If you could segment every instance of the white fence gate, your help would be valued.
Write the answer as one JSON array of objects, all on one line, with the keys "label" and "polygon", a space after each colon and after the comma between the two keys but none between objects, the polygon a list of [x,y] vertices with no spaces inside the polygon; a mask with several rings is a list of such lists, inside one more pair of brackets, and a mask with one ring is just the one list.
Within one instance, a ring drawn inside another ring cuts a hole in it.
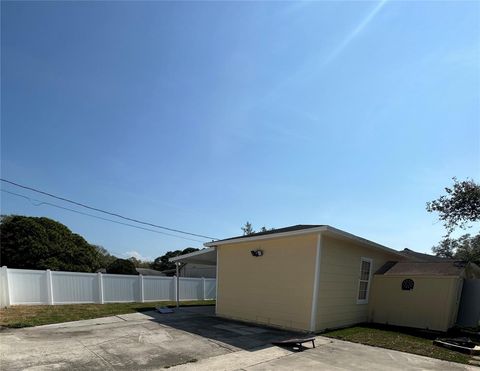
[{"label": "white fence gate", "polygon": [[[133,302],[143,302],[168,300],[175,301],[177,292],[177,277],[103,274],[99,273],[86,273],[14,269],[2,267],[0,278],[0,307],[10,306],[8,305],[63,304]],[[179,277],[179,300],[210,300],[216,298],[216,280],[209,278],[193,278]]]}]

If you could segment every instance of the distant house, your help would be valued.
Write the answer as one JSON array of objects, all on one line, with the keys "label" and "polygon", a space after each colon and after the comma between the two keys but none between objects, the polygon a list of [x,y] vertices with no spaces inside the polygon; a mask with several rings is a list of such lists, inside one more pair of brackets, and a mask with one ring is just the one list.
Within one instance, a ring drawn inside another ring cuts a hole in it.
[{"label": "distant house", "polygon": [[[216,312],[218,316],[290,329],[316,332],[366,322],[375,322],[445,331],[456,323],[463,283],[471,279],[478,282],[480,268],[474,264],[465,264],[407,250],[398,251],[327,225],[296,225],[294,226],[206,243],[207,249],[197,252],[197,256],[172,258],[187,264],[200,259],[209,259],[217,264],[217,289]],[[474,293],[469,296],[474,302],[480,295]]]},{"label": "distant house", "polygon": [[[137,272],[139,275],[150,276],[164,276],[166,275],[162,272],[157,270],[146,268],[135,268]],[[101,268],[97,270],[97,272],[104,273],[106,273],[106,268]]]},{"label": "distant house", "polygon": [[165,276],[165,274],[160,271],[152,269],[146,268],[136,268],[137,273],[146,276]]},{"label": "distant house", "polygon": [[[179,277],[202,278],[216,278],[216,266],[211,266],[199,264],[188,263],[180,265],[179,270]],[[161,271],[167,276],[174,276],[176,273],[176,269],[169,269]]]}]

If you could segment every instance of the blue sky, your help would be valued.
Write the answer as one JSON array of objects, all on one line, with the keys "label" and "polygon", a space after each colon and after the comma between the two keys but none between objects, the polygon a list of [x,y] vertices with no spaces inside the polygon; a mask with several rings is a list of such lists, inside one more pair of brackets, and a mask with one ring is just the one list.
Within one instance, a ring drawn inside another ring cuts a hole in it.
[{"label": "blue sky", "polygon": [[[295,224],[328,224],[397,249],[409,248],[426,252],[445,234],[440,222],[425,210],[425,203],[439,196],[454,177],[480,179],[480,2],[417,2],[387,1],[383,2],[193,2],[34,2],[1,2],[1,167],[3,177],[104,209],[170,227],[221,238],[241,234],[240,227],[249,219],[255,227],[280,227]],[[133,254],[153,259],[169,250],[190,246],[201,247],[201,243],[134,229],[43,205],[37,206],[25,199],[1,193],[1,212],[53,217],[93,243],[100,244],[119,256]],[[2,188],[42,200],[64,204],[2,183]]]}]

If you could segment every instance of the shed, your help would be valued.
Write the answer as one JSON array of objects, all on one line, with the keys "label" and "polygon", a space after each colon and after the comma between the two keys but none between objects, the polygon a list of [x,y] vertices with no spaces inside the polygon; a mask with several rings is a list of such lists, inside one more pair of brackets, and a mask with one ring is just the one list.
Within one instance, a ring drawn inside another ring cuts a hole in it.
[{"label": "shed", "polygon": [[465,278],[479,277],[479,269],[475,264],[445,259],[441,261],[417,262],[388,262],[375,273],[372,283],[371,299],[369,307],[369,318],[371,322],[441,331],[446,331],[456,323],[463,283]]}]

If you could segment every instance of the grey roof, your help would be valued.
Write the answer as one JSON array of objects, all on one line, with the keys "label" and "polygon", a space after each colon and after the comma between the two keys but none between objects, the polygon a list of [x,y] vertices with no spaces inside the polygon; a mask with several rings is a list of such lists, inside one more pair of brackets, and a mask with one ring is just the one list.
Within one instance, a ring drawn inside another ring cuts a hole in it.
[{"label": "grey roof", "polygon": [[443,262],[454,261],[451,259],[445,258],[427,254],[423,253],[416,252],[407,248],[403,249],[405,250],[400,251],[401,254],[405,256],[420,260],[426,262]]},{"label": "grey roof", "polygon": [[295,225],[287,227],[279,228],[270,230],[263,232],[259,232],[247,235],[243,235],[215,241],[213,242],[221,242],[225,241],[234,240],[259,236],[268,235],[279,233],[291,232],[294,231],[307,229],[321,227],[324,225],[306,225],[298,224],[300,225]]},{"label": "grey roof", "polygon": [[165,274],[160,271],[152,269],[146,268],[136,268],[136,270],[139,274],[147,276],[165,276]]},{"label": "grey roof", "polygon": [[466,262],[450,260],[451,261],[435,262],[387,262],[374,274],[387,276],[400,275],[408,275],[441,276],[461,276],[467,264]]}]

